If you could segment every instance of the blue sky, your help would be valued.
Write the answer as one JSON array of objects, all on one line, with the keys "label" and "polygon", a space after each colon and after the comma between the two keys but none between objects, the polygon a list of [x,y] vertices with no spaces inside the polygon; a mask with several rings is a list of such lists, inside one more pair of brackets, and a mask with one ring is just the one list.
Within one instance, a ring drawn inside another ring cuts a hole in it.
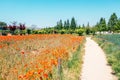
[{"label": "blue sky", "polygon": [[26,25],[30,26],[34,24],[40,27],[52,26],[56,25],[56,22],[61,19],[63,20],[70,19],[74,16],[76,19],[77,23],[82,25],[83,24],[87,24],[89,21],[90,25],[95,25],[98,20],[99,22],[100,17],[104,17],[108,21],[109,18],[112,13],[115,12],[119,18],[120,16],[120,0],[0,0],[0,21],[3,21],[8,23],[9,24],[13,21],[17,21],[19,24],[19,22],[26,23]]}]

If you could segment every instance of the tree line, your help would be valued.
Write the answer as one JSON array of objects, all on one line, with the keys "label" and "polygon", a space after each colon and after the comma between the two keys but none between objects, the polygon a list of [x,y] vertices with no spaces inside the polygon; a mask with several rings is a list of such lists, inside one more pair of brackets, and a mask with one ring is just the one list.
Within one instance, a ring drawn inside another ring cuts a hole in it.
[{"label": "tree line", "polygon": [[59,30],[64,29],[71,29],[75,30],[77,26],[77,24],[74,17],[71,19],[71,24],[69,20],[69,19],[63,22],[65,23],[63,24],[62,20],[58,21],[56,26],[54,28]]},{"label": "tree line", "polygon": [[71,22],[69,19],[65,21],[64,20],[64,24],[62,20],[58,21],[56,26],[49,28],[44,28],[45,32],[46,30],[50,33],[49,29],[50,30],[52,30],[53,32],[53,30],[57,32],[58,33],[63,33],[61,34],[68,33],[68,34],[71,33],[69,34],[76,33],[80,35],[82,35],[87,34],[87,35],[91,34],[95,35],[98,31],[101,35],[101,32],[105,33],[103,32],[112,33],[119,33],[120,31],[120,18],[117,17],[116,13],[112,13],[114,14],[111,14],[110,19],[109,17],[108,23],[105,18],[101,17],[100,20],[95,24],[97,25],[91,26],[89,25],[89,21],[87,25],[83,25],[85,24],[81,25],[83,26],[77,25],[77,23],[74,17],[71,19]]},{"label": "tree line", "polygon": [[60,20],[58,21],[54,27],[48,27],[40,29],[32,29],[26,28],[26,26],[27,25],[23,24],[16,25],[16,23],[11,24],[13,25],[6,26],[8,25],[4,22],[0,22],[0,32],[3,34],[9,33],[14,34],[27,34],[25,33],[30,34],[54,34],[52,33],[57,34],[72,34],[87,35],[91,34],[95,35],[98,31],[99,33],[103,32],[114,33],[119,33],[120,31],[120,18],[117,17],[116,13],[113,13],[110,17],[107,23],[106,20],[106,19],[102,17],[100,19],[96,24],[97,25],[91,26],[89,25],[89,21],[87,25],[85,25],[83,24],[82,26],[77,24],[77,22],[75,18],[73,16],[70,21],[69,19],[68,19],[64,21]]},{"label": "tree line", "polygon": [[106,18],[101,17],[99,22],[97,22],[97,23],[94,27],[96,30],[97,31],[101,32],[108,31],[109,33],[114,32],[112,33],[119,32],[120,32],[120,18],[117,17],[116,13],[113,13],[110,17],[107,23],[105,19]]},{"label": "tree line", "polygon": [[5,35],[9,34],[16,35],[21,34],[19,35],[26,34],[26,30],[25,32],[26,28],[26,25],[21,23],[20,22],[17,26],[17,22],[14,22],[10,25],[6,25],[8,24],[4,22],[0,22],[0,31],[1,35]]}]

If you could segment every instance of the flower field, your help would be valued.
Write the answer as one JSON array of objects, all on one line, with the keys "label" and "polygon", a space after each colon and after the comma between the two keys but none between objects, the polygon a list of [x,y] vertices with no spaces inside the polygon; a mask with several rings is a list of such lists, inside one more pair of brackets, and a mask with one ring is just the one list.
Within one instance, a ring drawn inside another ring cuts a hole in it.
[{"label": "flower field", "polygon": [[[85,38],[86,37],[72,35],[68,35],[52,34],[46,35],[48,34],[43,34],[39,35],[35,35],[13,36],[0,36],[0,80],[54,80],[53,78],[55,74],[57,74],[58,74],[62,59],[64,61],[70,60],[69,59],[74,53],[76,51],[80,44],[82,44]],[[55,72],[54,70],[58,70],[58,72],[56,73]],[[56,80],[58,77],[60,76],[56,76]]]}]

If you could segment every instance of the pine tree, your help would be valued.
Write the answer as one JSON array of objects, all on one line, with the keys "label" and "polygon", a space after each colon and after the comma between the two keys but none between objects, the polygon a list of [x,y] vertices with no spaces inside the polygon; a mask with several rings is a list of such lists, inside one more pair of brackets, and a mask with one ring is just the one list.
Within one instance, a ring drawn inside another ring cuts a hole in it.
[{"label": "pine tree", "polygon": [[58,20],[56,27],[55,25],[55,29],[61,30],[63,28],[63,24],[61,19],[59,22]]},{"label": "pine tree", "polygon": [[61,21],[60,19],[59,26],[60,31],[63,27],[62,19]]},{"label": "pine tree", "polygon": [[70,24],[68,19],[66,25],[66,29],[69,29],[70,28]]},{"label": "pine tree", "polygon": [[67,29],[67,23],[68,22],[64,21],[64,29]]},{"label": "pine tree", "polygon": [[116,30],[120,30],[120,19],[118,19],[116,27]]},{"label": "pine tree", "polygon": [[96,30],[96,31],[100,31],[99,27],[99,23],[97,22],[95,26]]},{"label": "pine tree", "polygon": [[89,35],[90,34],[90,30],[89,21],[86,28],[86,34]]},{"label": "pine tree", "polygon": [[106,31],[107,29],[106,25],[106,21],[105,18],[101,18],[99,24],[100,30],[102,31]]},{"label": "pine tree", "polygon": [[85,29],[85,25],[83,23],[82,28]]},{"label": "pine tree", "polygon": [[117,24],[117,16],[114,12],[110,17],[109,21],[108,22],[108,28],[109,30],[114,32],[115,30],[115,28]]},{"label": "pine tree", "polygon": [[71,20],[71,23],[70,28],[74,30],[76,29],[76,22],[74,16]]}]

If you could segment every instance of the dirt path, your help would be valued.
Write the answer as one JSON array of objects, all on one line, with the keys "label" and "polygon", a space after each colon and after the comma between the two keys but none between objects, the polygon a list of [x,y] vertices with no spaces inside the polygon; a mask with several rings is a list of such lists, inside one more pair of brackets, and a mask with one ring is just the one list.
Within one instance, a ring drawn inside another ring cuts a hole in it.
[{"label": "dirt path", "polygon": [[92,38],[87,38],[86,40],[85,49],[85,53],[84,58],[83,62],[84,61],[82,70],[81,79],[79,80],[118,80],[115,78],[116,77],[111,74],[112,70],[111,70],[110,66],[107,66],[107,63],[104,52],[102,50],[98,45],[97,43],[92,40],[90,39]]}]

